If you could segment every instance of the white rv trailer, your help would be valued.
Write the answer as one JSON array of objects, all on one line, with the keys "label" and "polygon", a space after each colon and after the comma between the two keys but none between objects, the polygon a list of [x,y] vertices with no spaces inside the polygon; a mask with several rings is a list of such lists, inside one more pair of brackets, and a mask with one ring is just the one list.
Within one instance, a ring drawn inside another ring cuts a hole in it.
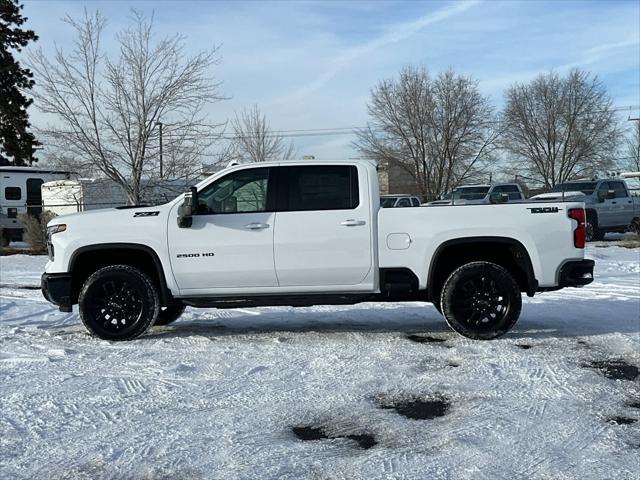
[{"label": "white rv trailer", "polygon": [[0,166],[0,228],[2,235],[6,241],[21,239],[23,227],[18,218],[20,214],[28,213],[37,215],[42,212],[41,184],[53,180],[68,179],[72,177],[73,172],[31,167]]},{"label": "white rv trailer", "polygon": [[125,192],[121,187],[111,180],[102,178],[96,179],[81,178],[74,180],[57,180],[42,184],[42,201],[44,210],[50,211],[57,215],[61,215],[91,210],[117,207],[127,204],[127,197]]}]

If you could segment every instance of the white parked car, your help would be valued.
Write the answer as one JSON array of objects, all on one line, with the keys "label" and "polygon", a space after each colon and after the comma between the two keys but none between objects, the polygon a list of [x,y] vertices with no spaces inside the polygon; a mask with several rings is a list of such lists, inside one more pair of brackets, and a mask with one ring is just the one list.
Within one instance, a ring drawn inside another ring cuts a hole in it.
[{"label": "white parked car", "polygon": [[186,306],[227,308],[278,305],[352,304],[367,301],[432,301],[455,331],[472,339],[492,339],[507,333],[518,319],[521,308],[521,291],[528,295],[592,282],[594,261],[584,259],[585,216],[584,203],[506,203],[498,205],[469,205],[447,208],[380,208],[379,187],[374,164],[356,160],[340,162],[289,162],[240,165],[222,170],[165,205],[101,210],[58,217],[48,224],[50,258],[41,282],[45,297],[66,312],[78,303],[81,320],[90,333],[107,340],[128,340],[139,336],[155,324],[167,324],[177,319]]}]

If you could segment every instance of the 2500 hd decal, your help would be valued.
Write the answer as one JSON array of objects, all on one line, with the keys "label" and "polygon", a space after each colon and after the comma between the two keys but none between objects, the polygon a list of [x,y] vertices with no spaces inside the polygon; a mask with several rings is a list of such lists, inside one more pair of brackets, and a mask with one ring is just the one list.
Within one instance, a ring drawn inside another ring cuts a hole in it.
[{"label": "2500 hd decal", "polygon": [[180,253],[176,254],[177,258],[188,258],[207,257],[212,257],[216,255],[212,252],[205,252],[203,253]]}]

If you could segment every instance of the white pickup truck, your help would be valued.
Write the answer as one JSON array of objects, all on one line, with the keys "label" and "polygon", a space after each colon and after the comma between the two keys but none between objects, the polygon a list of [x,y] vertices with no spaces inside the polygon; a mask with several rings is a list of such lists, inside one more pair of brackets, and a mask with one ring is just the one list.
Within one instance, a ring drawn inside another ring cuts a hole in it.
[{"label": "white pickup truck", "polygon": [[592,282],[594,261],[584,259],[585,216],[584,203],[512,203],[431,208],[381,209],[376,168],[368,161],[321,162],[307,161],[238,165],[219,172],[164,206],[108,209],[57,217],[48,224],[50,260],[42,277],[43,296],[67,312],[77,303],[82,321],[90,333],[107,340],[128,340],[137,337],[154,325],[165,325],[178,318],[186,306],[227,308],[275,305],[351,304],[368,301],[431,301],[455,331],[472,339],[491,339],[503,335],[514,325],[521,311],[521,291],[532,297],[537,292],[584,285]]}]

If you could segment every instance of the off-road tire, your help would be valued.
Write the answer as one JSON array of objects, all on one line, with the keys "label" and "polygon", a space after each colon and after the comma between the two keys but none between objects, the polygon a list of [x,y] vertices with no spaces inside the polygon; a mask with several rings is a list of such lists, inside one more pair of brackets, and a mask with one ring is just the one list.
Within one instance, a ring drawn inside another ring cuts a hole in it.
[{"label": "off-road tire", "polygon": [[640,235],[640,218],[634,218],[631,222],[629,226],[629,231],[636,234],[636,235]]},{"label": "off-road tire", "polygon": [[172,323],[178,319],[183,313],[186,308],[186,305],[173,305],[166,307],[161,307],[161,308],[154,324],[156,326],[163,326],[168,325]]},{"label": "off-road tire", "polygon": [[82,322],[91,335],[105,340],[118,341],[132,340],[145,333],[155,322],[160,309],[160,303],[157,288],[148,275],[136,268],[126,265],[115,265],[102,268],[93,273],[84,283],[79,295],[79,311]]},{"label": "off-road tire", "polygon": [[522,302],[520,289],[514,277],[503,267],[490,262],[479,261],[466,264],[454,270],[445,282],[441,296],[441,306],[444,318],[452,329],[464,337],[479,340],[488,340],[497,338],[508,332],[514,325],[519,318]]}]

